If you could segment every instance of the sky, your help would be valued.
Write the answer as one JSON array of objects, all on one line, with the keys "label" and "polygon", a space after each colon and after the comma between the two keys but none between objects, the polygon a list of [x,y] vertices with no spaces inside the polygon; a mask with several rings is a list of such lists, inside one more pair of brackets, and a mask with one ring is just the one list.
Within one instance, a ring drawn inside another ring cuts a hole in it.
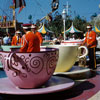
[{"label": "sky", "polygon": [[[72,18],[73,18],[77,15],[80,15],[80,17],[85,17],[87,21],[89,21],[91,16],[95,13],[99,14],[100,12],[99,3],[100,5],[100,0],[59,0],[59,6],[58,10],[55,11],[58,11],[61,15],[62,13],[63,8],[64,10],[64,5],[67,5],[67,1],[70,6],[68,13],[71,17]],[[18,12],[19,8],[16,9],[16,18],[19,22],[28,23],[29,21],[28,16],[31,15],[32,15],[33,22],[35,23],[37,19],[40,19],[46,15],[50,12],[51,12],[51,4],[52,0],[25,0],[26,2],[26,6],[19,14]],[[8,5],[9,5],[11,0],[0,0],[1,4],[0,2],[0,14],[1,14],[0,16],[3,16],[4,14],[5,11],[10,16],[11,16],[11,12],[8,12],[8,9],[6,9]],[[4,8],[4,11],[3,10]]]}]

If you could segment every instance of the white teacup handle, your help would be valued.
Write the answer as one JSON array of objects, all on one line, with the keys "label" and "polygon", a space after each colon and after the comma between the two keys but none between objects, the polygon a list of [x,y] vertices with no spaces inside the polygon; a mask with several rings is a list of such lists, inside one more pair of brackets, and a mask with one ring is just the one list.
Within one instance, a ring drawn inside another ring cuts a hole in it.
[{"label": "white teacup handle", "polygon": [[82,54],[84,55],[77,57],[80,58],[86,57],[87,53],[88,55],[88,50],[86,46],[81,46],[77,48],[79,49],[77,50],[83,49],[81,48],[85,49],[85,54]]}]

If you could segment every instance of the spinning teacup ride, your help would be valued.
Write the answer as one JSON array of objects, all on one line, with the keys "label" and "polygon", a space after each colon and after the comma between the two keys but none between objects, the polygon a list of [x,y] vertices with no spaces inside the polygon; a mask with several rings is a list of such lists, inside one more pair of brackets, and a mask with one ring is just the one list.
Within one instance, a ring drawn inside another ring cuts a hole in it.
[{"label": "spinning teacup ride", "polygon": [[[57,76],[53,76],[53,74],[55,70],[59,56],[59,50],[56,48],[41,47],[41,48],[40,52],[36,53],[25,53],[19,52],[19,48],[18,47],[16,48],[11,48],[11,51],[1,51],[0,54],[0,58],[3,65],[4,70],[6,73],[7,77],[3,78],[0,79],[0,93],[3,94],[17,94],[21,95],[32,94],[39,94],[50,93],[58,91],[60,91],[71,88],[74,84],[74,81],[71,79]],[[1,88],[2,87],[4,88]]]},{"label": "spinning teacup ride", "polygon": [[[85,46],[71,45],[49,45],[46,47],[58,48],[59,50],[59,58],[57,64],[57,66],[55,72],[65,72],[70,70],[75,63],[77,59],[77,58],[81,58],[86,56],[88,52],[87,48]],[[83,55],[79,56],[80,50],[80,49],[84,49],[85,51],[85,53]]]},{"label": "spinning teacup ride", "polygon": [[[3,65],[3,67],[8,77],[14,84],[20,88],[35,88],[42,85],[43,84],[50,78],[55,70],[57,61],[58,61],[58,56],[59,54],[58,49],[52,48],[41,48],[41,51],[38,53],[22,53],[17,51],[20,49],[12,48],[10,53],[10,51],[6,52],[8,51],[1,51],[0,53],[1,61]],[[42,81],[39,81],[40,80]]]},{"label": "spinning teacup ride", "polygon": [[[78,44],[76,43],[62,43],[59,45],[54,45],[56,44],[51,45],[47,45],[47,47],[58,48],[59,50],[59,57],[56,68],[54,75],[65,75],[73,79],[83,78],[83,75],[85,79],[87,76],[90,76],[90,70],[89,68],[85,68],[78,66],[74,66],[75,62],[79,61],[79,59],[86,57],[88,53],[88,51],[87,47],[83,46],[79,46],[79,42]],[[80,44],[82,42],[81,40]]]}]

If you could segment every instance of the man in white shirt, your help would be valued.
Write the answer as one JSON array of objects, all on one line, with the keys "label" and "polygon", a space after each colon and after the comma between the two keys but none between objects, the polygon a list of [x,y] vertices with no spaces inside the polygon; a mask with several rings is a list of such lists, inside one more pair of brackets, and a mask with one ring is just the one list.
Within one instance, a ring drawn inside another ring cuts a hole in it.
[{"label": "man in white shirt", "polygon": [[7,34],[6,35],[3,39],[3,44],[6,45],[10,45],[11,43],[11,38],[9,33]]}]

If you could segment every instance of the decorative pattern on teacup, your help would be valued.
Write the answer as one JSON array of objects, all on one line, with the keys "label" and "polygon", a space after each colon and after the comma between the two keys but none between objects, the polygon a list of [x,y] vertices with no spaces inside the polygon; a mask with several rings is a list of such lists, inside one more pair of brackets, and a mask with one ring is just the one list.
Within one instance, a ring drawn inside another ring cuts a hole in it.
[{"label": "decorative pattern on teacup", "polygon": [[[54,70],[57,63],[59,53],[58,55],[58,51],[55,52],[42,53],[41,52],[42,56],[36,55],[33,54],[35,53],[6,53],[0,54],[1,61],[3,64],[4,70],[9,71],[11,71],[13,77],[19,76],[22,77],[27,78],[27,74],[29,73],[34,74],[38,74],[42,72],[44,70],[46,70],[47,74],[48,75],[52,74],[52,73]],[[45,67],[47,68],[44,68]]]}]

